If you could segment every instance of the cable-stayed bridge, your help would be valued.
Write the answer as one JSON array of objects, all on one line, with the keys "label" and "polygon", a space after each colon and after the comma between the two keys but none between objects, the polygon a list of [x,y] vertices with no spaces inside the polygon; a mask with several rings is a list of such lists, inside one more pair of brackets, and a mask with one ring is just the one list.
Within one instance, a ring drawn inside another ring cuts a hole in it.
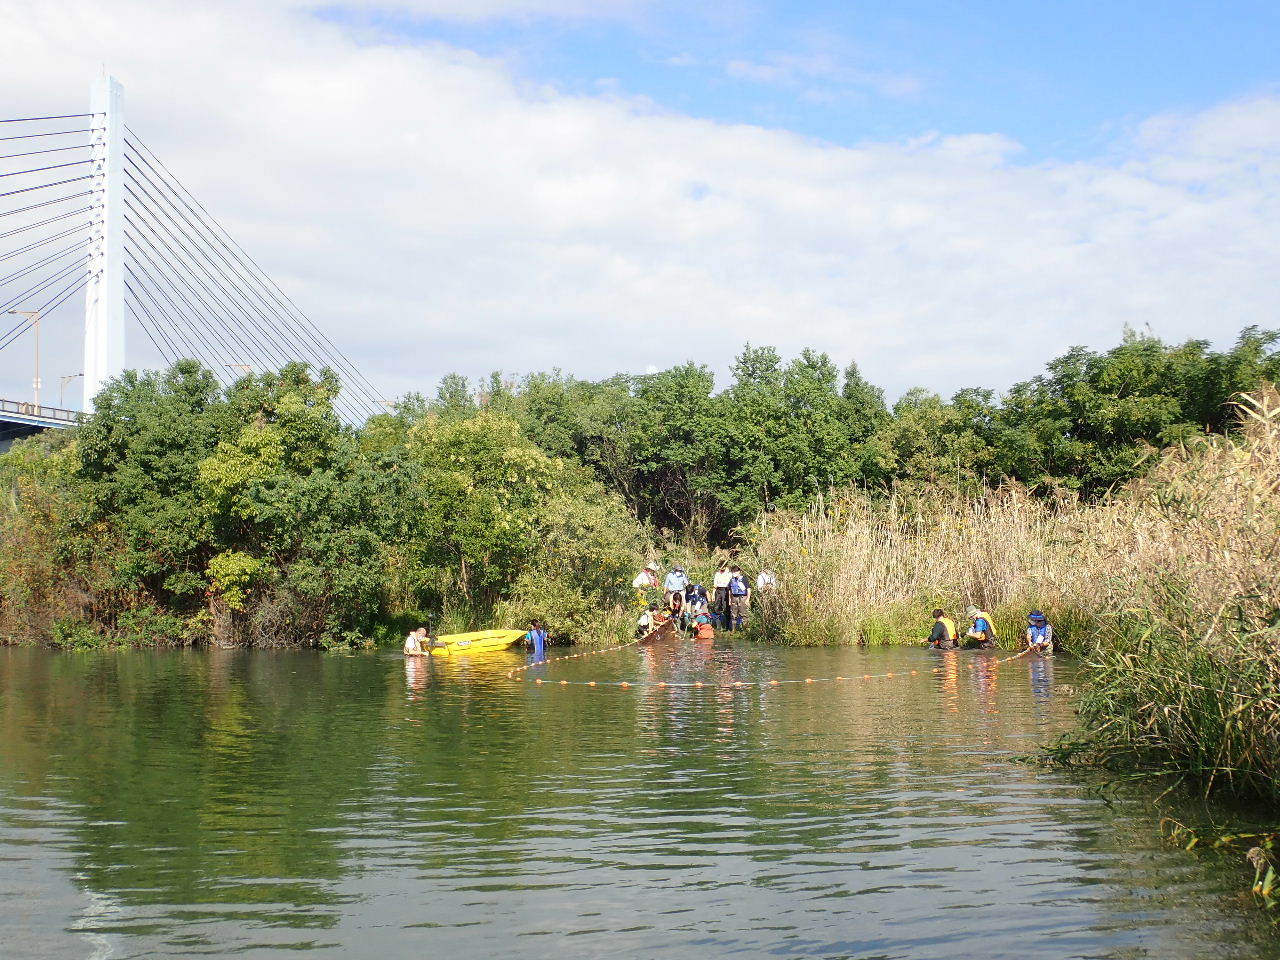
[{"label": "cable-stayed bridge", "polygon": [[[31,397],[0,398],[0,445],[33,431],[75,423],[78,414],[67,406],[68,382],[83,378],[83,410],[91,410],[93,399],[106,382],[131,366],[128,344],[140,334],[156,359],[167,364],[187,357],[200,361],[226,386],[248,373],[298,361],[335,370],[344,385],[335,405],[343,418],[355,423],[385,409],[380,393],[326,333],[307,317],[125,121],[121,85],[105,73],[92,84],[89,112],[0,118],[0,351],[11,367],[27,363],[31,354],[16,355],[15,344],[31,342],[35,360]],[[77,336],[83,312],[83,369],[59,377],[56,407],[40,372],[40,338]]]}]

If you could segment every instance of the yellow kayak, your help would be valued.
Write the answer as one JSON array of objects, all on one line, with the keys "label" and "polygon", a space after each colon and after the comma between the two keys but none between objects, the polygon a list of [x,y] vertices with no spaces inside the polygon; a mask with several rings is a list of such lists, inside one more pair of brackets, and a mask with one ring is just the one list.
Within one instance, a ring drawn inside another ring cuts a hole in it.
[{"label": "yellow kayak", "polygon": [[505,650],[521,639],[527,631],[521,630],[490,630],[439,636],[434,645],[429,648],[432,655],[449,655],[457,653],[478,653]]}]

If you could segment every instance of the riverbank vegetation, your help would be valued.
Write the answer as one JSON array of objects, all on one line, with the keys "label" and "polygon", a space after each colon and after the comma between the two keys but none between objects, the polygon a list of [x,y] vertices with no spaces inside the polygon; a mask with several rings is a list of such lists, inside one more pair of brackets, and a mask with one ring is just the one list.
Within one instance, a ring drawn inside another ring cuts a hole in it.
[{"label": "riverbank vegetation", "polygon": [[503,617],[543,616],[574,629],[619,604],[644,539],[625,507],[582,467],[549,456],[521,435],[516,424],[496,413],[450,423],[430,417],[378,417],[360,431],[340,423],[331,404],[339,385],[329,373],[313,376],[300,366],[244,378],[226,392],[195,362],[182,362],[164,373],[123,375],[99,396],[96,413],[74,432],[45,434],[0,457],[0,478],[9,498],[0,525],[0,616],[5,634],[69,644],[105,641],[262,645],[360,643],[431,615],[457,622],[487,620],[504,604]]},{"label": "riverbank vegetation", "polygon": [[1132,334],[1110,351],[1071,350],[1000,398],[986,388],[964,389],[949,399],[914,389],[891,406],[852,363],[842,371],[826,356],[806,349],[787,363],[772,348],[745,348],[722,391],[701,365],[589,382],[555,373],[474,385],[449,375],[431,398],[415,394],[359,427],[342,423],[332,410],[337,379],[296,366],[252,375],[224,390],[194,361],[152,374],[127,373],[98,397],[97,412],[73,432],[44,434],[0,456],[0,483],[7,496],[0,522],[0,629],[7,635],[73,644],[105,640],[250,645],[354,643],[391,635],[428,617],[443,630],[546,618],[561,638],[605,641],[627,631],[634,612],[630,578],[646,558],[683,563],[708,580],[712,557],[733,551],[749,569],[769,565],[781,575],[782,591],[756,608],[756,626],[775,638],[799,642],[902,640],[925,628],[921,613],[939,602],[990,606],[1007,639],[1029,606],[1045,606],[1067,636],[1085,636],[1111,600],[1093,576],[1130,556],[1122,525],[1103,536],[1097,523],[1122,502],[1159,501],[1166,479],[1111,497],[1107,492],[1160,464],[1159,447],[1185,448],[1231,427],[1231,397],[1280,374],[1277,334],[1250,328],[1225,352],[1198,340],[1175,346]]}]

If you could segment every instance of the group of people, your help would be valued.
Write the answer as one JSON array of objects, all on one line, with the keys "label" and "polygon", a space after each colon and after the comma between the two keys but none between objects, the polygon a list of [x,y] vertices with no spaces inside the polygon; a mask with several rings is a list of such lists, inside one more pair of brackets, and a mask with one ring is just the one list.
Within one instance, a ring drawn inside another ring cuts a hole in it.
[{"label": "group of people", "polygon": [[650,603],[637,622],[637,635],[641,636],[675,618],[682,628],[693,633],[698,639],[713,639],[716,629],[740,630],[747,624],[753,593],[775,590],[778,585],[776,574],[767,569],[761,569],[754,584],[738,565],[723,561],[714,572],[710,593],[703,584],[692,582],[685,569],[678,565],[660,579],[662,569],[656,562],[651,562],[637,575],[632,584],[641,600],[661,586],[663,599],[661,607],[656,600]]},{"label": "group of people", "polygon": [[[427,625],[408,632],[402,650],[405,656],[428,656],[433,648],[444,646],[434,632]],[[535,661],[545,660],[545,651],[548,638],[548,633],[545,624],[535,618],[529,622],[529,629],[519,642],[532,648],[532,656]]]},{"label": "group of people", "polygon": [[[993,647],[998,639],[992,618],[978,607],[969,605],[966,614],[971,624],[962,641],[956,623],[941,609],[933,610],[934,625],[926,643],[932,647],[940,649],[954,649],[963,643],[967,646],[982,649]],[[1042,611],[1033,609],[1028,616],[1028,623],[1024,639],[1024,648],[1044,656],[1053,653],[1053,628]]]}]

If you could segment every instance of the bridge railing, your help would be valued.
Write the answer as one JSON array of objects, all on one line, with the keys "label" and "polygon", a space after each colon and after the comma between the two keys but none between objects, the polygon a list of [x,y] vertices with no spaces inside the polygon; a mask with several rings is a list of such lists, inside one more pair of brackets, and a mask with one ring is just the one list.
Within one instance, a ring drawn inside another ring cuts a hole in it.
[{"label": "bridge railing", "polygon": [[5,400],[0,399],[0,415],[7,414],[62,423],[69,425],[78,423],[84,415],[79,411],[41,405],[28,402]]}]

